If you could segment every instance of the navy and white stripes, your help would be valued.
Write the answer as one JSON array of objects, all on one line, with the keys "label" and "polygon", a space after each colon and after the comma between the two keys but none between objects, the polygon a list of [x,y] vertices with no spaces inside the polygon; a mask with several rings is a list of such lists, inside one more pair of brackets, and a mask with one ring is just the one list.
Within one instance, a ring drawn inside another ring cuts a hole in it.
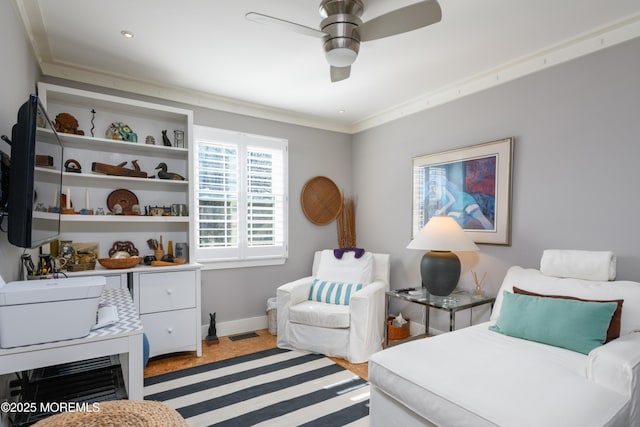
[{"label": "navy and white stripes", "polygon": [[369,387],[368,383],[321,355],[278,349],[271,349],[249,355],[212,363],[145,379],[145,399],[161,401],[178,411],[191,426],[227,425],[231,426],[266,425],[280,426],[295,425],[323,426],[368,425],[368,412]]}]

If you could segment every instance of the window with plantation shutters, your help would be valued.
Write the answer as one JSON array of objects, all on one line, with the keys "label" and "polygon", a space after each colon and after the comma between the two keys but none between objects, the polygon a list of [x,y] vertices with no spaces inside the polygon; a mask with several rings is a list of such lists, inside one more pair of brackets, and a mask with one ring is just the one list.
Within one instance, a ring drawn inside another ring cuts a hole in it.
[{"label": "window with plantation shutters", "polygon": [[200,126],[194,126],[195,154],[195,205],[196,211],[195,238],[197,262],[208,264],[214,268],[219,268],[283,263],[287,255],[287,206],[288,202],[287,185],[287,140],[228,131]]}]

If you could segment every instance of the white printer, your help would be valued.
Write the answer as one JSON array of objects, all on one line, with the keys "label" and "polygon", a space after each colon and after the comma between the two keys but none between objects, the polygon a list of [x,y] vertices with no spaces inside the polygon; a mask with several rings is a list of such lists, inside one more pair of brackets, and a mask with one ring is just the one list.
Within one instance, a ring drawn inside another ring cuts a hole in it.
[{"label": "white printer", "polygon": [[17,281],[5,283],[0,276],[0,348],[7,348],[37,344],[84,337],[89,334],[91,327],[95,324],[99,300],[107,280],[103,276],[86,277]]}]

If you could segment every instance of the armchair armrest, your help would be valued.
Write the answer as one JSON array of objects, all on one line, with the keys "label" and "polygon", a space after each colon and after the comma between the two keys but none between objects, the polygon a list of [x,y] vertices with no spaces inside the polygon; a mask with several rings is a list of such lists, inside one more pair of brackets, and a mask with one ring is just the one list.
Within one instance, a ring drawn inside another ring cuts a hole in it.
[{"label": "armchair armrest", "polygon": [[313,276],[309,276],[281,285],[277,290],[278,307],[280,305],[280,301],[289,305],[294,305],[308,299],[308,295],[313,281]]},{"label": "armchair armrest", "polygon": [[277,338],[278,346],[284,348],[292,348],[289,344],[290,339],[287,326],[289,317],[289,311],[291,306],[308,299],[309,291],[313,282],[313,277],[309,276],[282,285],[277,288],[276,297],[277,295]]},{"label": "armchair armrest", "polygon": [[364,287],[364,288],[352,295],[350,302],[350,333],[351,335],[349,353],[349,360],[353,363],[362,363],[367,361],[370,354],[382,349],[382,345],[385,321],[385,302],[384,298],[385,292],[389,287],[387,283],[381,280],[377,280]]},{"label": "armchair armrest", "polygon": [[608,343],[591,351],[588,356],[587,367],[587,378],[592,381],[600,385],[608,388],[618,393],[629,397],[635,401],[634,394],[640,393],[638,389],[640,382],[640,333],[630,333]]}]

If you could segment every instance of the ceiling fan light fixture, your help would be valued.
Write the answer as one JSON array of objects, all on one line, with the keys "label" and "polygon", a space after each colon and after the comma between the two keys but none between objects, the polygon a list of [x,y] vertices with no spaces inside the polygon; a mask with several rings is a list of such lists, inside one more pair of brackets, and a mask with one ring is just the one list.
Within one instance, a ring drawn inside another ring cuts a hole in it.
[{"label": "ceiling fan light fixture", "polygon": [[331,66],[337,67],[346,67],[352,65],[355,61],[357,56],[357,52],[349,48],[335,48],[325,53],[327,61]]},{"label": "ceiling fan light fixture", "polygon": [[361,19],[364,9],[363,0],[321,0],[319,10],[322,19],[318,30],[303,25],[255,12],[249,12],[245,16],[248,20],[284,26],[293,31],[312,36],[322,38],[326,59],[330,66],[330,76],[332,82],[339,82],[350,77],[351,67],[358,55],[360,43],[383,38],[411,31],[439,22],[443,16],[438,0],[423,0],[391,11],[363,23]]}]

